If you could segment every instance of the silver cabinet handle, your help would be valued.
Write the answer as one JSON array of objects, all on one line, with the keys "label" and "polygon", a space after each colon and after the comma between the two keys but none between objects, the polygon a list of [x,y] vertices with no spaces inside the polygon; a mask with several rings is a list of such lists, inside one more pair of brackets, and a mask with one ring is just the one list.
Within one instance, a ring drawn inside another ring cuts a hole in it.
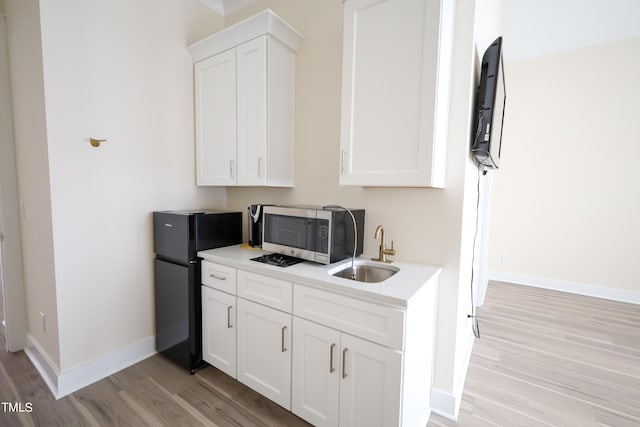
[{"label": "silver cabinet handle", "polygon": [[342,377],[343,379],[347,377],[346,366],[346,354],[348,350],[348,348],[344,348],[342,354]]},{"label": "silver cabinet handle", "polygon": [[281,344],[281,352],[286,352],[287,350],[285,346],[285,332],[287,328],[288,327],[284,326],[282,327]]},{"label": "silver cabinet handle", "polygon": [[332,373],[335,371],[334,364],[334,349],[336,345],[335,343],[332,343],[330,347],[330,367],[329,372]]},{"label": "silver cabinet handle", "polygon": [[341,150],[340,163],[340,174],[343,175],[344,175],[345,171],[345,150]]},{"label": "silver cabinet handle", "polygon": [[231,314],[232,306],[228,306],[227,309],[227,326],[228,328],[232,328],[231,319]]},{"label": "silver cabinet handle", "polygon": [[219,276],[214,273],[210,273],[209,276],[212,278],[219,280],[226,280],[226,276]]}]

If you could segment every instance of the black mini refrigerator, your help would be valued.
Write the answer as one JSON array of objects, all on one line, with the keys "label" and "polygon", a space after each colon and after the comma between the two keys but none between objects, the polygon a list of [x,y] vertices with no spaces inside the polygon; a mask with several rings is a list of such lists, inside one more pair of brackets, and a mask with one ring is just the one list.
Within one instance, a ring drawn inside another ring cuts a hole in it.
[{"label": "black mini refrigerator", "polygon": [[197,256],[198,251],[242,243],[242,213],[238,212],[208,210],[206,211],[169,211],[153,212],[154,240],[155,259],[154,264],[156,338],[156,351],[193,373],[202,363],[201,267],[200,260]]}]

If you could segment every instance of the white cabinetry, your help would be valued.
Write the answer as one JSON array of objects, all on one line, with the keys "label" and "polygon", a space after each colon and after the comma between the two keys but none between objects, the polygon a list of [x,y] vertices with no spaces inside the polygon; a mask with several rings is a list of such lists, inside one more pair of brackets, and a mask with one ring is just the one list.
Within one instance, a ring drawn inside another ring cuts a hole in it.
[{"label": "white cabinetry", "polygon": [[196,157],[197,185],[234,185],[236,181],[235,171],[236,167],[236,92],[236,50],[230,50],[195,64],[196,138]]},{"label": "white cabinetry", "polygon": [[302,319],[295,317],[293,343],[294,348],[292,390],[292,412],[317,426],[387,426],[398,425],[400,418],[400,410],[402,353]]},{"label": "white cabinetry", "polygon": [[232,377],[236,378],[236,269],[206,261],[202,261],[201,267],[202,295],[202,336],[203,356],[204,360]]},{"label": "white cabinetry", "polygon": [[340,357],[340,332],[324,326],[295,317],[293,321],[293,339],[294,355],[292,363],[292,412],[318,427],[325,426],[337,426],[339,417]]},{"label": "white cabinetry", "polygon": [[426,425],[430,412],[431,375],[437,279],[420,287],[402,307],[348,296],[285,280],[287,274],[277,274],[278,278],[203,261],[203,336],[205,360],[287,409],[317,426],[405,426]]},{"label": "white cabinetry", "polygon": [[446,0],[346,0],[344,14],[342,104],[340,171],[340,184],[370,186],[413,186],[444,187],[452,48],[453,42],[454,2]]},{"label": "white cabinetry", "polygon": [[237,379],[285,408],[290,410],[291,390],[291,343],[292,315],[252,302],[238,298],[237,362],[238,364]]},{"label": "white cabinetry", "polygon": [[236,297],[232,295],[204,286],[202,286],[202,308],[203,324],[202,332],[203,360],[216,367],[230,376],[236,378]]},{"label": "white cabinetry", "polygon": [[340,426],[377,426],[381,427],[401,425],[401,405],[402,353],[346,334],[341,334],[341,350],[342,366],[340,396]]},{"label": "white cabinetry", "polygon": [[293,186],[293,147],[295,68],[295,52],[302,36],[269,10],[267,10],[188,47],[194,62],[196,142],[196,181],[197,185],[250,186]]},{"label": "white cabinetry", "polygon": [[279,404],[287,409],[291,407],[291,381],[292,283],[285,281],[260,275],[207,261],[202,261],[203,358],[207,362]]},{"label": "white cabinetry", "polygon": [[315,425],[366,426],[403,426],[426,425],[430,412],[432,348],[434,328],[435,286],[424,286],[409,302],[405,309],[364,301],[301,285],[295,284],[293,305],[294,327],[292,392],[292,411]]}]

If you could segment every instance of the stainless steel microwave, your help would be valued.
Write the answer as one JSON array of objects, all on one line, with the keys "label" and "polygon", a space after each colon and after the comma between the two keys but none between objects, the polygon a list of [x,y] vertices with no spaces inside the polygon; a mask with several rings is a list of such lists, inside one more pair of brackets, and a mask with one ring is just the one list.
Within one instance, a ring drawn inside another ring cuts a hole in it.
[{"label": "stainless steel microwave", "polygon": [[[263,206],[263,250],[275,252],[325,264],[333,263],[351,257],[354,250],[354,231],[353,220],[347,211],[342,208],[313,206]],[[363,253],[363,237],[365,214],[364,209],[348,209],[355,217],[357,236],[356,256]]]}]

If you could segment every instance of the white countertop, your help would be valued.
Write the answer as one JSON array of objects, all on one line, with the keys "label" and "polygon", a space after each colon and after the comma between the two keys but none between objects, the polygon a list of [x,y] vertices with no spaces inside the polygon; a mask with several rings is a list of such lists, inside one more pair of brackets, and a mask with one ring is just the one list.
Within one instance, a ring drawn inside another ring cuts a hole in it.
[{"label": "white countertop", "polygon": [[[332,276],[331,272],[350,265],[351,259],[328,265],[324,265],[311,262],[304,262],[284,268],[250,260],[268,252],[244,249],[237,245],[198,252],[198,256],[208,261],[284,280],[370,301],[405,307],[410,299],[424,286],[437,286],[437,281],[442,268],[430,266],[400,262],[394,262],[393,266],[398,267],[399,271],[388,279],[378,283],[364,283]],[[356,259],[369,260],[371,256],[362,256]]]}]

